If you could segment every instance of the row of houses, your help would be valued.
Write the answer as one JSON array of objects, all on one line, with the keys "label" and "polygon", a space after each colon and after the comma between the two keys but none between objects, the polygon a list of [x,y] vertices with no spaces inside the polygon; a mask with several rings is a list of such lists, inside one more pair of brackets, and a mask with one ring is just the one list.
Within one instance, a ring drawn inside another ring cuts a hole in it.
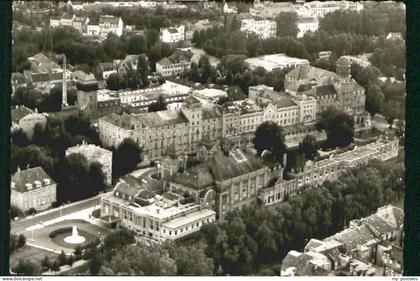
[{"label": "row of houses", "polygon": [[322,184],[325,180],[335,180],[339,175],[348,170],[363,164],[367,164],[371,160],[375,159],[383,161],[396,157],[398,155],[399,143],[398,138],[387,137],[379,139],[375,142],[364,146],[356,147],[352,150],[336,155],[332,154],[329,158],[318,161],[307,161],[301,170],[295,170],[289,173],[289,181],[281,178],[272,186],[268,187],[261,191],[260,196],[261,201],[267,206],[279,203],[285,200],[285,198],[298,194],[305,186]]},{"label": "row of houses", "polygon": [[148,159],[153,160],[160,158],[166,145],[175,142],[180,149],[189,152],[195,152],[198,143],[203,136],[207,134],[219,141],[228,141],[234,145],[245,146],[250,145],[253,134],[258,125],[266,121],[274,121],[285,129],[286,143],[296,143],[308,133],[315,133],[314,124],[318,115],[329,106],[333,106],[347,113],[354,118],[356,126],[366,128],[370,126],[369,114],[364,111],[365,97],[364,89],[350,76],[350,62],[344,58],[337,61],[337,73],[330,72],[310,66],[305,65],[297,67],[286,75],[285,82],[285,92],[274,91],[272,87],[261,85],[250,87],[248,100],[239,101],[227,106],[221,107],[214,104],[221,95],[214,90],[206,89],[193,91],[192,95],[184,99],[184,103],[179,110],[171,110],[133,115],[109,115],[99,120],[99,130],[101,139],[106,145],[117,146],[126,138],[130,138],[137,142],[144,150]]},{"label": "row of houses", "polygon": [[62,26],[67,26],[72,27],[78,30],[82,35],[97,36],[106,38],[109,33],[114,34],[118,36],[122,36],[124,29],[124,24],[121,18],[113,16],[108,15],[104,15],[100,16],[97,23],[93,23],[89,17],[80,17],[73,14],[69,14],[63,16],[59,18],[50,17],[50,28],[56,28]]},{"label": "row of houses", "polygon": [[403,254],[402,247],[404,212],[402,209],[391,205],[388,205],[378,208],[377,212],[368,217],[351,221],[346,229],[322,240],[316,239],[311,239],[306,245],[302,253],[295,250],[290,251],[282,261],[281,270],[281,276],[332,276],[336,275],[347,276],[402,276],[403,266]]}]

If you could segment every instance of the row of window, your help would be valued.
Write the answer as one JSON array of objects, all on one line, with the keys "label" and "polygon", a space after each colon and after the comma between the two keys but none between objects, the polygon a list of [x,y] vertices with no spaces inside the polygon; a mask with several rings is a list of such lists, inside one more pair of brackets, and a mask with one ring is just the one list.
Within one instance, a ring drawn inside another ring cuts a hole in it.
[{"label": "row of window", "polygon": [[216,220],[213,218],[207,218],[206,220],[202,220],[181,228],[176,230],[169,230],[163,229],[163,234],[167,234],[171,236],[178,236],[176,235],[183,233],[185,230],[185,232],[199,228],[205,224],[211,223],[212,222]]}]

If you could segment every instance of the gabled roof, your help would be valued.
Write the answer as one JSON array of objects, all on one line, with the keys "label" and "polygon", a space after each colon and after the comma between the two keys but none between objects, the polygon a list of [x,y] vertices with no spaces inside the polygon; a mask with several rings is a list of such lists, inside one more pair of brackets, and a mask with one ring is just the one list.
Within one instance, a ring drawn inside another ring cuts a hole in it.
[{"label": "gabled roof", "polygon": [[222,154],[217,155],[212,159],[208,161],[208,165],[210,169],[215,180],[224,180],[236,177],[262,169],[265,167],[257,158],[256,156],[250,153],[241,150],[243,156],[245,157],[244,161],[238,162],[235,158],[231,156],[227,157]]},{"label": "gabled roof", "polygon": [[109,62],[102,62],[104,63],[99,63],[99,65],[103,72],[104,71],[110,71],[115,70],[115,65],[113,63]]},{"label": "gabled roof", "polygon": [[284,271],[290,267],[294,267],[296,270],[295,274],[298,276],[310,276],[314,275],[315,271],[314,273],[313,266],[308,262],[313,259],[312,258],[311,256],[304,253],[300,253],[296,251],[292,250],[286,256],[283,260],[281,266],[281,270]]},{"label": "gabled roof", "polygon": [[358,245],[363,245],[370,241],[374,240],[377,238],[367,225],[360,225],[362,226],[352,227],[344,230],[336,234],[325,239],[325,241],[329,241],[334,240],[338,241],[344,244],[348,250],[348,251],[352,251],[356,249]]},{"label": "gabled roof", "polygon": [[212,175],[206,165],[197,165],[188,170],[183,173],[178,173],[174,175],[171,181],[189,187],[199,190],[208,187],[213,186],[214,180]]},{"label": "gabled roof", "polygon": [[158,60],[157,64],[162,65],[170,65],[174,63],[166,57],[162,58],[159,62]]},{"label": "gabled roof", "polygon": [[187,60],[189,61],[193,55],[193,53],[189,51],[185,51],[177,49],[168,57],[170,61],[174,62],[178,62],[182,60]]},{"label": "gabled roof", "polygon": [[[30,169],[22,170],[18,169],[16,173],[12,177],[11,181],[13,186],[13,182],[15,187],[12,187],[15,190],[22,193],[29,191],[27,184],[31,184],[32,188],[30,190],[37,189],[55,184],[55,183],[47,173],[40,167],[28,168]],[[40,185],[38,186],[35,184],[36,180]]]},{"label": "gabled roof", "polygon": [[102,15],[104,16],[100,16],[99,20],[99,24],[109,23],[112,24],[118,24],[119,20],[121,19],[120,17],[116,17],[108,15]]},{"label": "gabled roof", "polygon": [[256,156],[248,152],[242,151],[234,153],[241,156],[226,156],[222,153],[217,154],[212,158],[182,173],[175,174],[171,180],[172,181],[198,190],[213,185],[215,181],[221,181],[233,178],[265,168],[265,166],[260,163]]},{"label": "gabled roof", "polygon": [[70,20],[73,19],[74,15],[72,14],[66,14],[62,16],[62,19]]},{"label": "gabled roof", "polygon": [[295,69],[291,70],[287,75],[298,79],[313,79],[318,80],[324,77],[328,77],[335,78],[337,77],[336,73],[319,68],[308,65],[298,65]]},{"label": "gabled roof", "polygon": [[388,205],[381,208],[374,214],[368,217],[361,220],[361,222],[366,223],[373,227],[377,231],[381,234],[388,233],[398,229],[402,226],[404,218],[404,212],[400,208],[390,205]]},{"label": "gabled roof", "polygon": [[31,74],[31,78],[33,83],[41,82],[45,82],[50,81],[50,77],[49,73],[45,72],[41,73],[33,73]]}]

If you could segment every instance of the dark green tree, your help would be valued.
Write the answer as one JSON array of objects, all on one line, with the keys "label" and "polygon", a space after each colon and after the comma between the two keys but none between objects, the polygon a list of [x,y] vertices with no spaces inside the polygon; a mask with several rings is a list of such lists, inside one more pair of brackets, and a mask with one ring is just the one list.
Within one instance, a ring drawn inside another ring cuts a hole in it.
[{"label": "dark green tree", "polygon": [[300,154],[301,154],[307,159],[313,160],[314,158],[318,156],[318,152],[317,151],[318,147],[317,142],[315,137],[311,135],[306,135],[303,140],[299,143],[299,145],[298,149]]},{"label": "dark green tree", "polygon": [[253,138],[254,147],[257,151],[257,152],[261,157],[262,152],[266,150],[270,152],[272,156],[272,160],[276,162],[282,161],[283,154],[286,152],[286,147],[284,143],[284,137],[282,128],[273,122],[268,121],[259,125],[256,130],[254,140]]},{"label": "dark green tree", "polygon": [[168,109],[167,108],[167,104],[164,97],[161,94],[156,101],[149,104],[148,108],[148,112],[155,112]]},{"label": "dark green tree", "polygon": [[149,84],[148,75],[149,77],[149,67],[146,58],[143,56],[139,56],[137,64],[137,71],[139,72],[141,81],[142,81],[142,87],[147,87]]},{"label": "dark green tree", "polygon": [[31,261],[27,260],[19,260],[18,265],[12,268],[12,271],[18,274],[19,275],[31,276],[40,274],[40,272],[39,268],[36,264]]},{"label": "dark green tree", "polygon": [[339,147],[343,147],[348,145],[353,142],[354,130],[354,122],[353,118],[344,112],[338,110],[334,107],[330,107],[321,113],[319,120],[317,122],[316,126],[318,130],[325,130],[327,135],[327,146],[332,148]]},{"label": "dark green tree", "polygon": [[277,27],[277,36],[291,36],[296,37],[296,36],[298,32],[296,21],[297,21],[297,14],[293,12],[282,12],[276,17]]},{"label": "dark green tree", "polygon": [[136,169],[138,163],[142,162],[142,150],[134,140],[128,138],[123,140],[123,142],[119,145],[114,153],[113,158],[113,170],[114,168],[113,174],[115,178],[119,178],[119,177],[128,173]]}]

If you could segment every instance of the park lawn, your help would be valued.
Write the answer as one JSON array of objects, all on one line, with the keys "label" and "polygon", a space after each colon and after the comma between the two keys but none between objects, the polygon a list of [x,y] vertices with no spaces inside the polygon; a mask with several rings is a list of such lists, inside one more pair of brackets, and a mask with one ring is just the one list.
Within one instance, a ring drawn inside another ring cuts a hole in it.
[{"label": "park lawn", "polygon": [[50,261],[55,260],[58,256],[58,254],[48,251],[27,245],[25,245],[25,246],[15,251],[10,257],[10,267],[12,268],[17,265],[20,259],[24,260],[28,260],[37,264],[40,266],[42,261],[46,255],[47,256],[49,257]]}]

